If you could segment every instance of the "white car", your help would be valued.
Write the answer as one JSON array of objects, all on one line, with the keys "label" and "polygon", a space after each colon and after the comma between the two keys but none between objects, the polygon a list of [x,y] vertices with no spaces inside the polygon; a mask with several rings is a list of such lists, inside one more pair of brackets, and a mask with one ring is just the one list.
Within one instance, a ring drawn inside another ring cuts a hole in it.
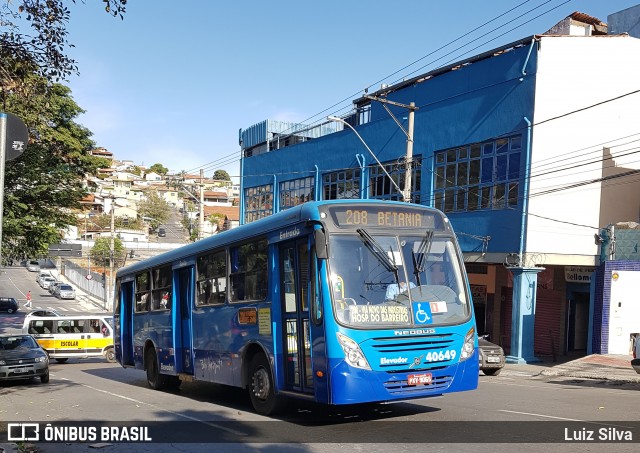
[{"label": "white car", "polygon": [[40,285],[42,286],[42,281],[46,278],[50,278],[53,276],[48,272],[42,271],[41,270],[36,278],[36,282]]},{"label": "white car", "polygon": [[75,299],[75,292],[74,288],[70,285],[66,284],[59,284],[54,292],[54,296],[55,295],[61,299]]},{"label": "white car", "polygon": [[50,285],[56,282],[57,281],[55,278],[51,277],[45,277],[45,278],[41,280],[40,285],[43,289],[48,289]]}]

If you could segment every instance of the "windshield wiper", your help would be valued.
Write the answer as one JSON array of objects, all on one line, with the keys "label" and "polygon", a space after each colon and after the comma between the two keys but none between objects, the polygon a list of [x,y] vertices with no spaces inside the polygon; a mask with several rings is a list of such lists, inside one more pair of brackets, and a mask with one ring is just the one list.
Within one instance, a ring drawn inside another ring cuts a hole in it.
[{"label": "windshield wiper", "polygon": [[393,273],[398,284],[399,285],[398,267],[391,259],[380,245],[366,230],[362,229],[356,229],[358,233],[367,247],[371,252],[380,262],[386,269],[388,271]]},{"label": "windshield wiper", "polygon": [[424,271],[425,267],[427,254],[429,253],[433,239],[434,231],[427,231],[420,244],[416,253],[412,249],[412,258],[414,269],[414,273],[418,286],[421,286],[420,278],[420,274]]}]

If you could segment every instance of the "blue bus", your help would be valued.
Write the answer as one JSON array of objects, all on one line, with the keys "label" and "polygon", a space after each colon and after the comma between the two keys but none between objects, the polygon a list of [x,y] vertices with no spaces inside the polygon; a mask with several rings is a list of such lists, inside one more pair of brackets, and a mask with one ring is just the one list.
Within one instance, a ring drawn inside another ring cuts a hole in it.
[{"label": "blue bus", "polygon": [[183,381],[208,381],[247,389],[256,412],[267,415],[279,410],[286,399],[299,398],[334,405],[414,399],[477,388],[479,371],[475,323],[470,291],[459,247],[448,219],[439,210],[400,202],[365,200],[333,200],[307,203],[131,265],[117,271],[114,309],[116,358],[122,366],[145,370],[150,388],[177,387]]}]

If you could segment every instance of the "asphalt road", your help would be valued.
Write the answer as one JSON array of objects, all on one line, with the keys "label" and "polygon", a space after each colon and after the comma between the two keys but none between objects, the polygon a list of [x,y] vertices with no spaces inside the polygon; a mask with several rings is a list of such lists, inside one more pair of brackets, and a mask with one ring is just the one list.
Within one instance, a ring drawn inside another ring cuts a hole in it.
[{"label": "asphalt road", "polygon": [[[415,451],[485,451],[500,452],[548,450],[566,452],[635,452],[640,438],[638,415],[640,384],[607,383],[558,377],[534,376],[518,372],[504,373],[497,377],[480,376],[479,390],[399,403],[335,407],[302,402],[291,403],[286,412],[279,417],[262,417],[253,412],[247,394],[240,389],[199,382],[184,382],[177,393],[154,391],[147,386],[145,372],[127,369],[100,359],[78,359],[63,364],[51,363],[51,382],[42,385],[38,380],[0,383],[0,422],[51,424],[58,427],[75,422],[98,430],[109,423],[117,429],[131,425],[149,429],[151,441],[136,444],[97,440],[85,442],[40,442],[35,444],[40,453],[133,451],[164,452],[174,451],[199,452],[207,450],[226,451],[384,452]],[[17,272],[23,276],[5,273],[0,280],[0,291],[34,289],[36,275]],[[585,439],[592,430],[596,438],[601,431],[607,434],[632,435],[633,444],[608,440],[596,442]],[[9,317],[17,321],[18,316],[1,314],[0,327],[10,326]],[[44,303],[50,300],[45,296],[33,298]],[[5,440],[0,432],[0,446],[6,448]],[[22,452],[29,445],[21,444]]]},{"label": "asphalt road", "polygon": [[[511,451],[515,449],[536,452],[546,448],[532,436],[540,435],[542,440],[553,439],[553,451],[637,451],[637,438],[634,444],[610,443],[570,443],[565,439],[566,433],[606,430],[631,431],[633,436],[640,436],[638,421],[638,385],[593,385],[587,382],[563,378],[534,377],[516,374],[496,377],[481,376],[479,390],[401,403],[335,407],[298,402],[290,404],[286,413],[277,417],[263,417],[253,413],[247,394],[236,388],[198,382],[184,383],[178,392],[160,392],[148,388],[144,372],[120,367],[98,359],[86,359],[51,365],[51,380],[49,384],[18,381],[0,384],[0,421],[53,423],[82,421],[96,427],[108,422],[118,425],[150,426],[160,430],[160,439],[175,440],[169,443],[126,444],[126,451],[172,451],[179,444],[181,451],[202,451],[206,444],[185,442],[180,433],[197,437],[205,434],[209,442],[226,442],[215,446],[216,450],[243,451],[278,447],[300,451],[414,451],[417,443],[439,451]],[[102,451],[121,451],[123,444],[107,442],[79,443],[37,443],[40,452],[93,451],[99,445]]]}]

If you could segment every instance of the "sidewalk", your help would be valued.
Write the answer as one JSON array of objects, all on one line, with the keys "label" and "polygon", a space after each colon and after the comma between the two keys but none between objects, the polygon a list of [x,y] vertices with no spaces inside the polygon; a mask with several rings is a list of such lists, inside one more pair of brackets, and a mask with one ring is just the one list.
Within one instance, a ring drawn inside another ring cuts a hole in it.
[{"label": "sidewalk", "polygon": [[562,362],[543,362],[523,364],[506,364],[503,370],[505,375],[512,373],[517,374],[527,374],[533,376],[559,376],[606,381],[611,381],[627,383],[640,383],[640,375],[631,366],[630,361],[634,358],[630,355],[604,354],[606,355],[594,354],[573,360]]},{"label": "sidewalk", "polygon": [[109,311],[104,309],[105,301],[92,295],[88,294],[68,280],[65,276],[59,273],[58,279],[73,286],[76,293],[76,301],[80,303],[88,309],[94,310],[97,309],[104,311]]}]

